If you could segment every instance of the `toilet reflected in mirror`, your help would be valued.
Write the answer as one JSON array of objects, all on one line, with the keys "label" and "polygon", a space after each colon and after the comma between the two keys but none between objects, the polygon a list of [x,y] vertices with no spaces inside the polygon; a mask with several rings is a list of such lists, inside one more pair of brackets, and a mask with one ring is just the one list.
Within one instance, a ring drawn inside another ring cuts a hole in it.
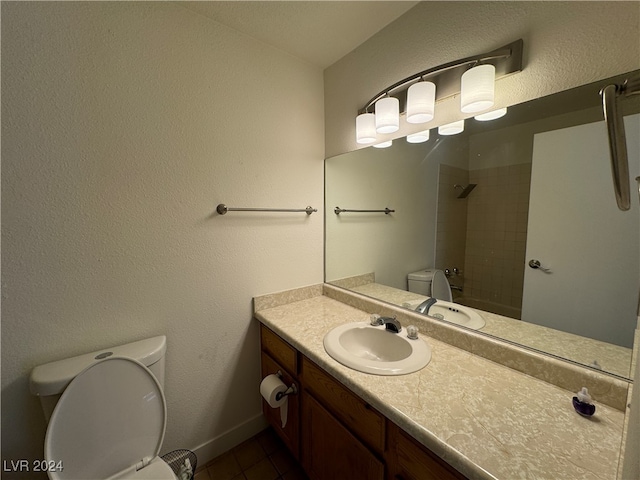
[{"label": "toilet reflected in mirror", "polygon": [[452,294],[449,282],[442,270],[434,269],[425,269],[408,274],[407,278],[408,288],[409,292],[415,293],[450,302],[452,301]]}]

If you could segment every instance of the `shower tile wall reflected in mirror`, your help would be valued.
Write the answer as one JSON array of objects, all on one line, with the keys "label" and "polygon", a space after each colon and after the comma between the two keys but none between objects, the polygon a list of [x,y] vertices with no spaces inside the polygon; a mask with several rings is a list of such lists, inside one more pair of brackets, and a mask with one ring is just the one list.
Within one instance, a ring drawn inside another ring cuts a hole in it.
[{"label": "shower tile wall reflected in mirror", "polygon": [[[454,302],[514,318],[520,319],[522,306],[531,169],[531,157],[515,157],[513,165],[478,168],[468,170],[441,164],[439,174],[435,264],[436,268],[450,271],[449,281],[452,286]],[[464,196],[468,186],[474,185],[473,189]]]}]

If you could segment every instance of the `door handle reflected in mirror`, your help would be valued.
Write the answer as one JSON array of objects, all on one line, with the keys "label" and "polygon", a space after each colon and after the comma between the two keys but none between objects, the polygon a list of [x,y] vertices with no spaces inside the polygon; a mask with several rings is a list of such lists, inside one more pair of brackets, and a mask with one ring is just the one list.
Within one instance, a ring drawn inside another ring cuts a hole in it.
[{"label": "door handle reflected in mirror", "polygon": [[545,273],[551,273],[551,269],[542,266],[539,260],[533,259],[531,259],[528,263],[529,267],[533,269],[538,269],[544,272]]}]

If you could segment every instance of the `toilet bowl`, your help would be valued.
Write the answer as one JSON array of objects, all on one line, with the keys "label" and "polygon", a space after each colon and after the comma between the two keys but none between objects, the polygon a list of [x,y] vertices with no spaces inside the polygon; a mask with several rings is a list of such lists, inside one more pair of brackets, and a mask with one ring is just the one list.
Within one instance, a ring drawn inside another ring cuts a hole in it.
[{"label": "toilet bowl", "polygon": [[425,269],[408,274],[407,278],[408,284],[408,291],[415,293],[450,302],[452,301],[452,294],[449,282],[442,270],[434,269]]},{"label": "toilet bowl", "polygon": [[148,367],[131,356],[113,355],[116,351],[129,353],[147,362],[162,363],[160,371],[164,372],[164,356],[166,340],[163,336],[113,349],[108,352],[98,352],[37,367],[31,374],[31,391],[36,394],[58,390],[52,385],[92,359],[79,373],[75,373],[63,390],[50,417],[45,438],[44,458],[53,468],[48,473],[50,479],[95,479],[176,480],[171,467],[158,456],[163,442],[166,422],[166,404],[161,382]]}]

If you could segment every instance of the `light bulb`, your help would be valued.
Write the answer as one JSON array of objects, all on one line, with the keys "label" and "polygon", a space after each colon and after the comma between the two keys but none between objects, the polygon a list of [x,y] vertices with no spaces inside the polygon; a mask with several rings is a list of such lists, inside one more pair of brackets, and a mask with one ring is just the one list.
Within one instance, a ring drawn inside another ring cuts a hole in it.
[{"label": "light bulb", "polygon": [[435,97],[436,86],[431,82],[421,81],[410,86],[407,92],[407,97],[406,118],[408,123],[416,124],[417,123],[425,123],[434,119]]},{"label": "light bulb", "polygon": [[356,117],[356,139],[357,143],[362,144],[369,144],[375,142],[376,138],[375,115],[371,113],[364,113]]},{"label": "light bulb", "polygon": [[464,120],[460,120],[455,122],[438,127],[438,133],[441,135],[454,135],[460,133],[464,130]]},{"label": "light bulb", "polygon": [[406,139],[408,143],[421,143],[425,142],[429,140],[429,130],[425,130],[425,131],[418,132],[407,136]]},{"label": "light bulb", "polygon": [[507,107],[495,110],[481,114],[475,116],[474,118],[479,121],[488,121],[500,118],[504,116],[507,112]]},{"label": "light bulb", "polygon": [[376,132],[386,134],[396,132],[399,128],[399,99],[392,97],[385,97],[375,102],[375,118]]},{"label": "light bulb", "polygon": [[477,66],[466,71],[461,78],[461,111],[465,113],[474,113],[489,109],[493,106],[494,102],[495,80],[495,68],[491,63]]}]

